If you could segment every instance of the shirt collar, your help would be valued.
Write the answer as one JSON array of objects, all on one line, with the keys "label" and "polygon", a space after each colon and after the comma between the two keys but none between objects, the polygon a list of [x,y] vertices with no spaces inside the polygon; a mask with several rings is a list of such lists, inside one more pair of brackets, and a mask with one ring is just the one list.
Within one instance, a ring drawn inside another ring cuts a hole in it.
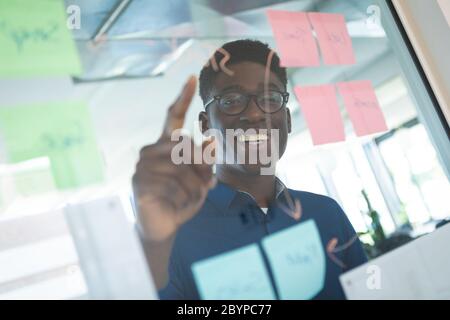
[{"label": "shirt collar", "polygon": [[286,190],[287,188],[284,184],[280,179],[276,177],[276,198],[277,200],[279,196],[280,196],[282,192]]},{"label": "shirt collar", "polygon": [[[220,208],[228,209],[235,199],[239,198],[243,198],[239,196],[245,195],[251,199],[255,200],[253,196],[246,192],[238,190],[229,185],[222,182],[218,182],[215,188],[209,192],[207,199],[215,204],[220,206]],[[280,179],[276,177],[275,182],[275,187],[276,199],[280,198],[278,197],[288,188],[284,184]]]},{"label": "shirt collar", "polygon": [[208,201],[213,203],[213,205],[217,205],[221,208],[227,209],[234,198],[236,196],[237,190],[222,182],[218,181],[217,184],[214,189],[210,190],[208,194],[207,199]]}]

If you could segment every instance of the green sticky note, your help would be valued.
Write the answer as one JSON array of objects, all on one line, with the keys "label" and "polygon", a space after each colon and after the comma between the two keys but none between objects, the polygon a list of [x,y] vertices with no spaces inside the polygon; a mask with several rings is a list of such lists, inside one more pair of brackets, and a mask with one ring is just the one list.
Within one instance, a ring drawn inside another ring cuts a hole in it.
[{"label": "green sticky note", "polygon": [[199,293],[202,299],[213,300],[261,299],[268,300],[273,300],[275,297],[267,271],[265,268],[262,256],[256,244],[252,244],[208,259],[197,262],[192,265],[192,269]]},{"label": "green sticky note", "polygon": [[19,76],[64,75],[80,75],[82,70],[75,43],[72,37],[72,33],[67,26],[65,9],[63,1],[59,0],[0,0],[0,76],[14,77]]},{"label": "green sticky note", "polygon": [[80,102],[72,102],[68,103],[53,103],[0,108],[0,132],[4,137],[9,158],[11,162],[18,162],[39,157],[47,156],[50,160],[52,173],[54,178],[56,187],[62,189],[82,186],[102,181],[104,176],[103,162],[96,141],[87,105]]},{"label": "green sticky note", "polygon": [[263,238],[262,245],[268,258],[274,277],[280,299],[311,299],[321,291],[324,285],[326,268],[325,255],[318,229],[314,221],[310,220]]}]

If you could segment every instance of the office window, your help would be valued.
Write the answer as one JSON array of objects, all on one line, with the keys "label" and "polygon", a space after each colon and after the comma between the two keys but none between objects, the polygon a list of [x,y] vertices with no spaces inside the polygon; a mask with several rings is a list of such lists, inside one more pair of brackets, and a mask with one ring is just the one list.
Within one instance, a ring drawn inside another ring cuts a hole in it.
[{"label": "office window", "polygon": [[437,158],[436,153],[430,142],[423,125],[413,120],[410,125],[402,127],[384,139],[380,139],[378,143],[380,151],[394,183],[399,198],[411,222],[416,224],[426,222],[431,219],[439,220],[450,216],[450,209],[447,197],[450,193],[450,185],[441,167]]},{"label": "office window", "polygon": [[[382,133],[356,138],[353,127],[341,102],[339,100],[347,137],[345,142],[318,146],[313,146],[305,121],[296,100],[289,105],[295,122],[292,137],[296,143],[289,143],[286,155],[291,163],[301,165],[305,158],[311,159],[323,182],[327,194],[337,200],[343,208],[357,231],[366,232],[371,220],[366,213],[367,205],[361,192],[365,191],[372,207],[380,216],[380,220],[386,235],[411,227],[418,230],[428,230],[423,226],[432,219],[436,221],[449,217],[449,201],[444,194],[449,194],[448,165],[438,153],[435,128],[442,126],[437,117],[433,118],[428,115],[433,112],[428,100],[423,97],[428,94],[425,88],[417,85],[421,80],[419,75],[411,72],[413,65],[404,62],[412,60],[393,18],[389,13],[388,7],[380,3],[374,4],[380,11],[382,24],[371,25],[364,10],[374,3],[367,1],[350,2],[318,1],[313,5],[314,11],[344,13],[352,40],[357,61],[356,65],[346,66],[307,68],[293,68],[289,70],[289,77],[292,85],[314,85],[356,80],[370,80],[373,84],[389,129],[396,132],[381,141]],[[289,173],[295,165],[280,169],[287,178],[288,185],[297,185],[310,192],[314,187],[292,181],[301,178]],[[407,129],[395,130],[415,118],[416,125]],[[295,154],[294,150],[305,149],[305,152]],[[443,143],[440,148],[449,148],[449,144]]]},{"label": "office window", "polygon": [[[312,11],[343,14],[352,40],[357,63],[353,65],[288,68],[288,90],[291,96],[288,106],[291,112],[293,128],[286,152],[279,164],[277,173],[288,187],[330,196],[342,206],[356,230],[362,233],[369,231],[371,221],[367,214],[368,204],[361,192],[365,192],[372,208],[378,212],[384,232],[389,236],[411,224],[413,233],[431,222],[450,217],[449,184],[450,161],[442,151],[450,148],[449,142],[441,140],[443,126],[433,110],[430,94],[426,89],[396,22],[387,5],[390,1],[354,0],[328,0],[264,1],[242,0],[216,1],[160,1],[131,1],[100,42],[94,45],[91,40],[119,1],[93,1],[67,0],[65,4],[77,4],[81,6],[82,28],[73,32],[85,73],[79,77],[16,79],[0,79],[0,107],[58,100],[83,100],[88,104],[95,135],[106,173],[103,183],[62,190],[56,187],[49,157],[40,157],[17,163],[10,163],[0,127],[0,230],[7,230],[7,223],[20,218],[24,224],[32,223],[36,217],[60,211],[68,206],[107,196],[121,195],[129,222],[133,222],[134,216],[129,204],[130,183],[140,148],[156,141],[159,137],[167,108],[172,103],[185,80],[191,74],[198,74],[212,52],[226,41],[249,38],[258,39],[276,48],[271,28],[266,17],[266,10]],[[294,86],[328,84],[354,80],[371,80],[390,131],[357,138],[341,100],[339,105],[345,128],[346,141],[313,147],[309,131],[293,90]],[[0,278],[0,299],[5,295],[47,293],[51,296],[71,298],[83,296],[86,288],[78,271],[78,261],[70,241],[64,238],[58,251],[51,251],[53,243],[44,243],[45,259],[52,259],[52,255],[62,252],[63,264],[41,266],[38,261],[25,270],[15,270],[15,265],[24,266],[33,254],[33,249],[19,237],[0,231],[0,268],[10,261],[15,261],[8,268],[9,277]],[[204,105],[198,95],[193,102],[186,119],[186,129],[198,138],[199,131],[194,122]],[[64,275],[55,286],[35,286],[40,281]],[[36,230],[44,239],[56,221],[52,220],[44,228]],[[63,292],[67,280],[74,291]],[[78,286],[72,286],[71,279],[75,279]]]}]

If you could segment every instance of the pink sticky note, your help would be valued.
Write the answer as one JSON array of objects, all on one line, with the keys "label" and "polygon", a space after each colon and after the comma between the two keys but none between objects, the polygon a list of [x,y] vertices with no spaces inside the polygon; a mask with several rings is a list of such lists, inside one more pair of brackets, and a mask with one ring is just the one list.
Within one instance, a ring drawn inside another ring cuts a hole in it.
[{"label": "pink sticky note", "polygon": [[275,42],[280,54],[281,65],[285,67],[312,66],[320,66],[320,61],[319,54],[312,32],[306,13],[302,12],[295,12],[275,10],[267,10],[267,15],[275,37]]},{"label": "pink sticky note", "polygon": [[354,64],[356,61],[350,37],[347,30],[344,16],[340,14],[321,13],[311,12],[308,16],[316,33],[324,62],[327,65],[341,65]]},{"label": "pink sticky note", "polygon": [[385,119],[382,112],[374,90],[370,81],[362,81],[342,82],[337,85],[340,93],[344,100],[345,106],[351,120],[357,136],[361,136],[388,130]]},{"label": "pink sticky note", "polygon": [[313,144],[316,145],[335,142],[344,141],[345,139],[345,135],[344,128],[337,101],[335,87],[332,85],[322,85],[318,86],[311,86],[303,87],[297,86],[294,90],[312,137]]}]

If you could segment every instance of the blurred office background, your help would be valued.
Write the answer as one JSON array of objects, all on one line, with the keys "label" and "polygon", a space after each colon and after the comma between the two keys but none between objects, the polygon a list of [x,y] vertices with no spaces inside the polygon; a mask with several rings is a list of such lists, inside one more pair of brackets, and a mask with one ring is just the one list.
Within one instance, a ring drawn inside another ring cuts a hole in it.
[{"label": "blurred office background", "polygon": [[[372,21],[367,10],[374,2],[367,0],[326,1],[318,0],[277,1],[269,0],[198,0],[194,1],[114,0],[91,1],[85,0],[65,0],[66,6],[74,4],[81,8],[81,29],[72,31],[83,67],[83,74],[75,78],[70,77],[18,79],[0,79],[0,106],[63,100],[82,100],[88,103],[98,143],[106,171],[104,182],[73,189],[60,190],[55,187],[48,159],[44,157],[13,164],[7,162],[6,150],[2,149],[0,168],[0,231],[0,242],[7,243],[7,237],[19,239],[21,235],[5,232],[18,221],[27,221],[62,210],[65,206],[109,195],[120,195],[131,223],[133,214],[130,204],[130,181],[140,148],[155,141],[160,133],[167,108],[176,96],[189,75],[198,73],[212,52],[224,42],[244,38],[258,39],[276,47],[265,13],[268,8],[295,11],[318,11],[344,14],[357,59],[356,65],[346,66],[288,69],[291,98],[288,105],[294,122],[287,150],[279,165],[278,175],[289,187],[331,196],[342,206],[371,256],[376,256],[396,246],[376,242],[395,236],[399,244],[434,230],[436,224],[450,216],[450,202],[449,163],[445,163],[436,145],[431,123],[424,120],[422,109],[411,92],[410,81],[402,68],[399,55],[394,49],[395,44],[381,25]],[[353,128],[342,107],[347,137],[345,142],[314,147],[293,90],[293,85],[323,84],[359,79],[372,80],[389,129],[386,133],[359,138],[354,135]],[[199,133],[194,123],[203,105],[198,95],[193,101],[185,128],[199,140]],[[21,225],[20,230],[35,229],[40,225],[50,231],[59,219],[48,219],[28,229]],[[18,264],[33,263],[20,251],[7,256]],[[78,269],[76,257],[70,256],[65,260],[75,275]],[[47,247],[35,260],[51,257],[53,252]],[[81,296],[85,286],[75,286],[74,296]],[[373,226],[383,229],[383,239],[378,239]],[[0,285],[0,296],[11,291]],[[380,224],[373,223],[378,215]],[[11,289],[15,284],[9,280]]]}]

